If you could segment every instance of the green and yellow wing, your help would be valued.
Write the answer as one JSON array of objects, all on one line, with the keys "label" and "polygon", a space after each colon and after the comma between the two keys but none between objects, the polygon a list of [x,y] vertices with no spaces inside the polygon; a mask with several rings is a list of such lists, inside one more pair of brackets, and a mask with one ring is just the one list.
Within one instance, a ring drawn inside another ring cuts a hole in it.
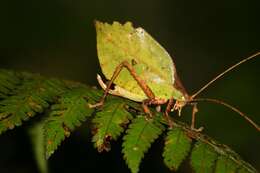
[{"label": "green and yellow wing", "polygon": [[[128,22],[123,25],[115,21],[112,25],[97,21],[96,23],[98,56],[103,74],[109,80],[112,76],[115,69],[118,65],[124,61],[128,61],[133,66],[136,71],[148,85],[152,90],[157,98],[163,98],[167,99],[173,96],[177,99],[183,96],[182,93],[175,89],[173,86],[175,80],[174,76],[176,72],[172,59],[164,48],[157,43],[143,28],[133,28],[132,24]],[[144,93],[127,69],[123,69],[114,82],[116,86],[136,96],[137,101],[143,100],[147,98]],[[127,94],[122,96],[127,97]]]}]

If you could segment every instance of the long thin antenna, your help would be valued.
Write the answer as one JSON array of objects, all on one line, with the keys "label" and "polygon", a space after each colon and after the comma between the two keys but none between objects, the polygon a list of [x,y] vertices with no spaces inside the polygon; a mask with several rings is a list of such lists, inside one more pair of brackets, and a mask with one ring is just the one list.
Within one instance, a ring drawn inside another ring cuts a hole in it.
[{"label": "long thin antenna", "polygon": [[253,126],[259,131],[260,131],[260,129],[259,125],[258,125],[245,114],[238,109],[231,105],[230,104],[226,103],[223,101],[217,99],[207,98],[197,98],[199,99],[194,99],[189,102],[195,102],[206,101],[215,103],[223,105],[228,108],[239,114],[241,116]]},{"label": "long thin antenna", "polygon": [[258,56],[259,54],[260,56],[260,52],[258,52],[240,61],[227,69],[223,72],[221,73],[210,81],[194,94],[190,97],[193,99],[194,98],[208,87],[217,80],[230,71],[242,64]]}]

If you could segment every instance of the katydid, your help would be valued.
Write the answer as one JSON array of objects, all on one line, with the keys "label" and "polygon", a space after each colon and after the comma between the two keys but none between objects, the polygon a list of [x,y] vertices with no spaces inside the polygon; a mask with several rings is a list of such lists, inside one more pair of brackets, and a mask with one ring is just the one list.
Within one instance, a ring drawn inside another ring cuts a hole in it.
[{"label": "katydid", "polygon": [[[97,21],[95,23],[97,35],[97,46],[98,56],[102,72],[109,81],[106,85],[98,74],[97,78],[99,83],[105,91],[103,96],[98,103],[90,106],[93,107],[103,106],[107,94],[110,94],[124,97],[137,102],[141,102],[145,113],[151,116],[148,105],[160,105],[168,103],[164,114],[168,121],[171,128],[172,124],[169,115],[170,111],[178,110],[179,116],[183,107],[188,104],[193,105],[191,128],[195,130],[195,115],[197,111],[197,102],[202,101],[207,101],[221,104],[240,114],[244,118],[260,132],[259,126],[250,119],[243,113],[234,107],[220,100],[206,98],[196,99],[195,97],[208,87],[210,85],[225,74],[243,63],[260,55],[260,52],[256,53],[232,66],[209,82],[193,95],[189,95],[178,77],[175,66],[172,59],[165,49],[158,43],[142,28],[134,28],[130,22],[123,24],[115,22],[111,25]],[[115,85],[113,89],[111,88],[113,83]]]}]

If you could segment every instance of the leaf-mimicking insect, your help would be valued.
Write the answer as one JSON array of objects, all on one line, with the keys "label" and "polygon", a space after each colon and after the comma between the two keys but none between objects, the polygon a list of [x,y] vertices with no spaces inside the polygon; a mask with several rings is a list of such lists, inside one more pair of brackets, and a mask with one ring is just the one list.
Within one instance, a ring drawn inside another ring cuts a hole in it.
[{"label": "leaf-mimicking insect", "polygon": [[[142,28],[134,28],[130,22],[123,24],[116,22],[109,24],[96,21],[95,23],[97,35],[97,48],[100,65],[105,78],[109,80],[109,81],[106,85],[98,74],[97,78],[99,83],[105,91],[101,101],[90,107],[95,107],[102,106],[107,95],[110,94],[124,97],[137,102],[141,102],[145,113],[152,117],[148,105],[158,105],[167,104],[165,112],[165,116],[169,123],[170,128],[172,125],[171,120],[168,114],[171,111],[178,110],[180,116],[183,106],[189,104],[193,106],[191,128],[195,129],[195,115],[197,111],[197,102],[202,101],[207,101],[221,104],[229,108],[238,113],[243,117],[259,131],[260,130],[259,126],[250,119],[243,113],[234,107],[220,100],[205,98],[197,98],[195,97],[210,85],[225,74],[243,63],[260,55],[260,52],[256,53],[232,66],[209,82],[193,95],[189,95],[178,77],[176,69],[173,60],[164,48],[157,42]],[[110,88],[114,83],[114,89]]]}]

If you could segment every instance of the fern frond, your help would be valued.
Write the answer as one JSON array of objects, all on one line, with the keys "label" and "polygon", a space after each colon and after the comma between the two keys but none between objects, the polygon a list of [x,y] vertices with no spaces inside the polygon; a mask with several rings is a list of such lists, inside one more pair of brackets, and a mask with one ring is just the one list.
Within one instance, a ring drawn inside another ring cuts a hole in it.
[{"label": "fern frond", "polygon": [[195,146],[192,151],[191,158],[191,165],[194,170],[196,173],[207,172],[213,172],[214,168],[214,162],[216,161],[217,157],[217,153],[215,152],[214,151],[212,147],[206,144],[201,142],[197,142]]},{"label": "fern frond", "polygon": [[215,173],[235,173],[238,168],[238,165],[227,157],[225,156],[219,156],[216,163]]},{"label": "fern frond", "polygon": [[81,125],[82,122],[86,120],[87,117],[90,117],[94,109],[89,108],[88,104],[93,104],[97,100],[93,100],[93,93],[90,88],[86,87],[80,87],[78,88],[74,88],[62,95],[57,104],[53,105],[51,108],[50,116],[47,119],[44,125],[45,143],[46,153],[46,157],[49,158],[54,152],[60,144],[65,138],[65,137],[70,135],[70,132],[74,130],[75,127]]},{"label": "fern frond", "polygon": [[181,128],[175,127],[169,131],[166,138],[165,143],[165,145],[163,155],[166,166],[172,170],[177,170],[182,161],[185,159],[188,154],[189,150],[190,151],[192,139],[187,136],[185,132]]},{"label": "fern frond", "polygon": [[98,112],[92,122],[94,123],[94,135],[92,139],[92,141],[99,152],[105,151],[109,151],[110,149],[110,141],[113,140],[117,140],[117,139],[124,130],[124,129],[133,117],[132,116],[126,109],[127,105],[126,106],[126,102],[123,102],[122,99],[116,98],[115,97],[112,99],[107,99],[107,101],[103,107],[102,106],[102,111]]},{"label": "fern frond", "polygon": [[242,168],[240,169],[239,170],[238,168],[237,173],[250,173],[252,172],[247,170],[249,169]]},{"label": "fern frond", "polygon": [[[6,70],[0,70],[0,134],[9,129],[11,129],[22,124],[22,122],[37,114],[46,112],[47,108],[51,107],[50,113],[46,114],[45,120],[38,123],[34,130],[34,144],[36,148],[35,152],[38,157],[39,164],[44,172],[46,171],[45,158],[50,157],[60,144],[71,132],[91,115],[95,116],[93,121],[96,132],[92,140],[99,151],[105,150],[109,150],[109,143],[111,139],[116,140],[127,127],[128,122],[130,124],[126,134],[123,138],[123,151],[124,157],[129,167],[133,173],[137,173],[142,159],[154,140],[164,131],[164,127],[167,123],[163,120],[163,114],[159,113],[153,112],[154,117],[151,119],[147,119],[143,116],[139,116],[142,112],[141,105],[123,98],[108,96],[104,106],[97,111],[89,108],[88,104],[94,104],[101,98],[101,91],[91,88],[79,83],[54,79],[50,79],[37,75],[29,73],[19,73]],[[217,142],[203,134],[192,130],[185,124],[180,122],[174,121],[174,128],[169,131],[166,140],[163,155],[165,164],[171,169],[176,170],[185,158],[190,157],[190,163],[195,172],[221,172],[258,173],[251,165],[244,161],[233,151],[228,147]],[[190,156],[188,156],[189,151],[192,144],[190,143],[195,143]],[[41,159],[44,150],[45,157]],[[132,117],[136,117],[131,123]],[[97,112],[97,114],[92,113]]]},{"label": "fern frond", "polygon": [[48,107],[50,102],[53,102],[55,97],[62,93],[65,89],[65,85],[61,81],[54,79],[46,79],[40,76],[33,76],[35,77],[25,78],[20,86],[16,88],[16,90],[12,92],[12,95],[0,101],[0,134],[9,129],[13,129],[16,125],[17,126],[21,125],[23,121],[27,120],[32,117],[37,113],[41,113]]},{"label": "fern frond", "polygon": [[218,156],[216,163],[216,167],[215,172],[241,172],[239,171],[246,173],[257,173],[257,171],[248,163],[241,159],[241,157],[227,146],[222,144],[220,144],[215,141],[211,139],[209,143],[209,140],[208,141],[208,145],[211,145],[214,149]]},{"label": "fern frond", "polygon": [[156,115],[153,119],[146,119],[145,116],[139,116],[132,121],[134,122],[131,123],[126,135],[124,136],[123,149],[122,151],[127,164],[131,170],[132,173],[137,173],[139,169],[139,166],[144,155],[150,147],[154,140],[158,138],[160,134],[164,131],[164,127],[161,123],[161,117]]},{"label": "fern frond", "polygon": [[217,143],[216,141],[206,136],[199,133],[198,133],[195,139],[198,141],[192,151],[191,158],[191,165],[195,172],[208,172],[206,171],[213,172],[230,172],[234,171],[238,172],[240,171],[248,173],[257,173],[257,171],[249,164],[241,159],[239,155],[225,145]]},{"label": "fern frond", "polygon": [[16,72],[2,69],[0,69],[0,99],[6,98],[15,88],[16,86],[17,85],[22,81],[17,77]]}]

